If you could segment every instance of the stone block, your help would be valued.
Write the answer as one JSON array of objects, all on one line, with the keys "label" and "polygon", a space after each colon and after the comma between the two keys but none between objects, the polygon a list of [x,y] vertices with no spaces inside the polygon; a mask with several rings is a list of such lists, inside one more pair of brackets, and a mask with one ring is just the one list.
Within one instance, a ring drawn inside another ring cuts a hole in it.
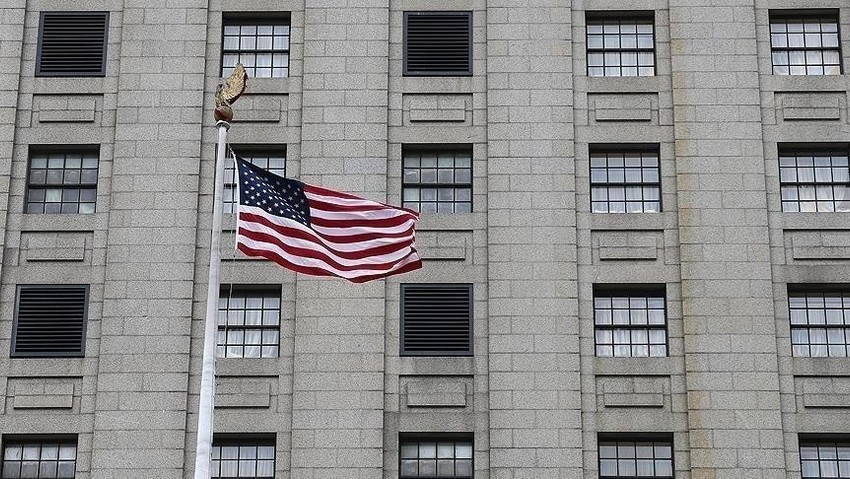
[{"label": "stone block", "polygon": [[654,113],[658,108],[658,95],[654,93],[600,93],[596,94],[588,94],[588,109],[594,122],[653,122]]},{"label": "stone block", "polygon": [[271,404],[272,383],[276,383],[278,379],[271,377],[217,377],[215,408],[269,408]]},{"label": "stone block", "polygon": [[403,392],[401,399],[401,408],[462,408],[466,407],[473,388],[472,377],[468,376],[401,376],[399,390]]},{"label": "stone block", "polygon": [[[21,232],[20,262],[48,262],[52,261],[75,262],[84,262],[87,258],[87,252],[91,252],[93,232],[88,231],[84,232]],[[88,257],[89,263],[92,257],[89,253]]]},{"label": "stone block", "polygon": [[595,262],[604,261],[624,260],[628,261],[639,260],[656,261],[664,247],[663,231],[649,230],[651,231],[592,231],[591,235]]},{"label": "stone block", "polygon": [[36,409],[73,409],[75,395],[79,396],[82,390],[82,378],[78,377],[10,377],[7,382],[7,403],[13,410]]},{"label": "stone block", "polygon": [[435,122],[470,122],[472,109],[472,95],[466,94],[404,94],[403,99],[403,107],[408,123]]},{"label": "stone block", "polygon": [[97,110],[102,103],[102,95],[33,95],[33,110],[34,116],[39,123],[90,123],[95,122]]},{"label": "stone block", "polygon": [[464,261],[471,258],[473,243],[473,231],[449,231],[421,230],[417,232],[417,247],[423,260],[437,260]]},{"label": "stone block", "polygon": [[786,121],[837,121],[842,119],[842,111],[846,110],[847,104],[847,97],[845,92],[777,92],[775,98],[779,119]]},{"label": "stone block", "polygon": [[598,411],[608,408],[663,408],[667,402],[667,397],[670,392],[670,378],[666,376],[596,376]]},{"label": "stone block", "polygon": [[238,104],[234,106],[234,123],[282,123],[286,124],[288,116],[286,112],[288,108],[289,96],[284,94],[256,94],[254,95],[246,94],[238,100]]}]

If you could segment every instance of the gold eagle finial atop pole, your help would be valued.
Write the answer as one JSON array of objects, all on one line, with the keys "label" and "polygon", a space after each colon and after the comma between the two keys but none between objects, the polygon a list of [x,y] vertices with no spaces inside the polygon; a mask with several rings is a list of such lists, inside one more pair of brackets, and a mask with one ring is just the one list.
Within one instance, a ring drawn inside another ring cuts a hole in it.
[{"label": "gold eagle finial atop pole", "polygon": [[214,116],[217,121],[231,121],[233,117],[233,112],[231,106],[244,92],[247,86],[248,75],[243,65],[238,63],[229,77],[224,82],[219,84],[215,96],[215,105]]}]

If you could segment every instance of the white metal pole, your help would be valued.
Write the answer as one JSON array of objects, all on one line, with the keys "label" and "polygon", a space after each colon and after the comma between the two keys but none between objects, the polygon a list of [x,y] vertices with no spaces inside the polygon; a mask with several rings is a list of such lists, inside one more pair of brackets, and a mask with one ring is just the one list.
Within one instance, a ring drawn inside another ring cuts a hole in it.
[{"label": "white metal pole", "polygon": [[217,121],[218,139],[215,169],[215,182],[213,202],[213,212],[208,285],[205,325],[201,383],[199,403],[195,468],[194,479],[210,479],[210,475],[215,382],[215,364],[218,304],[220,285],[219,281],[220,259],[220,241],[222,222],[222,203],[227,132],[231,124],[225,121]]}]

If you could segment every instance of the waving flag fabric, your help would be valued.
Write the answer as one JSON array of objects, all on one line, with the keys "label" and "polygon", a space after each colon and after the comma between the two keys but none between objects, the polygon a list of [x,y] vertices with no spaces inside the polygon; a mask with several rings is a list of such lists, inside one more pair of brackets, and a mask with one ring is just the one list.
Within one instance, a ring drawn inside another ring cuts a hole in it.
[{"label": "waving flag fabric", "polygon": [[237,248],[248,256],[264,257],[294,271],[311,275],[336,276],[358,283],[402,273],[421,268],[421,261],[415,248],[415,226],[419,216],[416,212],[391,206],[291,179],[280,177],[237,157],[239,199],[237,227]]}]

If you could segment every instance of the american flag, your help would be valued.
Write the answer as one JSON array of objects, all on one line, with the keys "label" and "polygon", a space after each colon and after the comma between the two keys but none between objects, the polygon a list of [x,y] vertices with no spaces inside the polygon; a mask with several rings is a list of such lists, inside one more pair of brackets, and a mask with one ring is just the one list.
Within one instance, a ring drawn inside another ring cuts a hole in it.
[{"label": "american flag", "polygon": [[291,179],[280,177],[237,157],[239,201],[237,227],[237,248],[248,256],[264,257],[294,271],[311,275],[336,276],[358,283],[402,273],[421,268],[421,261],[415,248],[415,226],[419,216],[416,212],[376,202]]}]

